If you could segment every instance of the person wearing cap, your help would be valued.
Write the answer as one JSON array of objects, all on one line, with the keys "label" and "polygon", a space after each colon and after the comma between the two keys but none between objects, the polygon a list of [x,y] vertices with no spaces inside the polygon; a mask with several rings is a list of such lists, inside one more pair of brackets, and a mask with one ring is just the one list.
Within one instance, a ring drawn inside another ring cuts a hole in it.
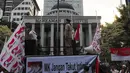
[{"label": "person wearing cap", "polygon": [[122,65],[122,68],[119,73],[127,73],[126,70],[126,65]]},{"label": "person wearing cap", "polygon": [[66,55],[73,55],[72,41],[72,32],[73,28],[70,22],[72,21],[68,19],[66,19],[65,32],[65,51]]}]

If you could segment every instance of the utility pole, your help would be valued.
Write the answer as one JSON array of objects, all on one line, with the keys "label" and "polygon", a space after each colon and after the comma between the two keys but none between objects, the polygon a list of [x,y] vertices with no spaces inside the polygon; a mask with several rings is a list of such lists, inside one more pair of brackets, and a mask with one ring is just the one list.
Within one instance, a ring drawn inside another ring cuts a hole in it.
[{"label": "utility pole", "polygon": [[3,17],[5,15],[5,11],[6,3],[7,0],[4,0],[3,12]]},{"label": "utility pole", "polygon": [[57,0],[57,46],[56,55],[59,55],[60,54],[59,49],[59,0]]}]

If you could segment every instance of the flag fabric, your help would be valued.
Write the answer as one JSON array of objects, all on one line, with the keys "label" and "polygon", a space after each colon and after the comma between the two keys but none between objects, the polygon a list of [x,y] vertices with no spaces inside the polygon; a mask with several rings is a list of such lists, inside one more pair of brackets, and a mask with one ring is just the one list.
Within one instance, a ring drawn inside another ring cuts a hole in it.
[{"label": "flag fabric", "polygon": [[0,62],[1,66],[7,70],[9,72],[18,73],[23,67],[23,62],[25,54],[24,51],[24,46],[25,42],[24,44],[25,36],[25,25],[23,24],[19,24],[15,31],[14,32],[9,39],[4,45],[4,46],[0,55]]},{"label": "flag fabric", "polygon": [[93,39],[92,44],[91,44],[93,48],[96,52],[97,53],[99,54],[101,51],[100,46],[100,42],[101,34],[99,25],[97,25],[96,32]]},{"label": "flag fabric", "polygon": [[80,39],[80,24],[78,24],[75,34],[74,39],[75,41],[79,41]]},{"label": "flag fabric", "polygon": [[[97,23],[96,32],[93,39],[92,44],[91,44],[93,48],[96,52],[96,53],[100,54],[101,52],[100,46],[100,42],[101,34],[99,25]],[[99,64],[100,60],[99,59],[99,55],[96,59],[96,67],[95,65],[96,69],[96,73],[99,73]]]},{"label": "flag fabric", "polygon": [[96,63],[95,66],[96,64],[95,68],[96,66],[95,70],[96,68],[96,73],[99,73],[100,62],[99,57],[99,55],[96,59]]},{"label": "flag fabric", "polygon": [[123,61],[130,60],[130,48],[110,48],[111,56],[111,60],[114,61]]}]

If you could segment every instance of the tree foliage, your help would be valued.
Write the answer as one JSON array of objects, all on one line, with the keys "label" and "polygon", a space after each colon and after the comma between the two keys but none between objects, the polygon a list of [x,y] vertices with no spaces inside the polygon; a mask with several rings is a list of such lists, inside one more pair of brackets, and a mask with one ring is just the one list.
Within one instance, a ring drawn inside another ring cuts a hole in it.
[{"label": "tree foliage", "polygon": [[6,36],[8,38],[11,34],[12,33],[10,29],[6,26],[0,25],[0,52],[2,50]]},{"label": "tree foliage", "polygon": [[0,53],[3,47],[6,36],[8,39],[9,37],[12,33],[12,31],[10,30],[14,29],[12,30],[15,30],[18,24],[17,24],[13,22],[12,21],[12,29],[8,29],[10,28],[10,26],[11,22],[8,22],[4,20],[0,20]]},{"label": "tree foliage", "polygon": [[101,42],[101,46],[103,53],[101,55],[105,58],[110,61],[110,54],[109,49],[112,48],[119,48],[126,47],[130,47],[130,22],[129,15],[130,17],[129,13],[130,7],[123,5],[121,6],[120,6],[116,9],[119,11],[120,15],[120,17],[116,16],[116,20],[112,23],[106,23],[106,26],[102,27],[101,30],[101,37],[102,35]]}]

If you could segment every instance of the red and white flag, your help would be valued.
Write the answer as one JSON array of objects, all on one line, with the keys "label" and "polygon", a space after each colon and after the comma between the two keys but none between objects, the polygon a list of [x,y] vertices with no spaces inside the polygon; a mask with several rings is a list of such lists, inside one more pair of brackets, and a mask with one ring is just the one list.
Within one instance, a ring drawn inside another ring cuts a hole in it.
[{"label": "red and white flag", "polygon": [[78,24],[74,37],[74,39],[77,43],[80,39],[80,24]]},{"label": "red and white flag", "polygon": [[111,60],[114,61],[123,61],[130,60],[130,48],[110,48],[111,56]]},{"label": "red and white flag", "polygon": [[96,68],[96,73],[99,73],[100,63],[99,57],[98,55],[96,59],[95,70]]},{"label": "red and white flag", "polygon": [[101,34],[99,25],[97,25],[96,32],[93,39],[92,44],[91,44],[93,48],[96,52],[96,53],[100,53],[101,51],[100,46],[100,42]]},{"label": "red and white flag", "polygon": [[11,36],[7,42],[8,43],[5,43],[2,51],[0,55],[0,63],[4,69],[5,68],[8,72],[18,73],[18,70],[19,72],[22,68],[23,66],[22,62],[23,63],[24,58],[25,54],[24,50],[24,46],[25,42],[24,44],[25,36],[25,25],[23,24],[19,24],[17,28]]}]

